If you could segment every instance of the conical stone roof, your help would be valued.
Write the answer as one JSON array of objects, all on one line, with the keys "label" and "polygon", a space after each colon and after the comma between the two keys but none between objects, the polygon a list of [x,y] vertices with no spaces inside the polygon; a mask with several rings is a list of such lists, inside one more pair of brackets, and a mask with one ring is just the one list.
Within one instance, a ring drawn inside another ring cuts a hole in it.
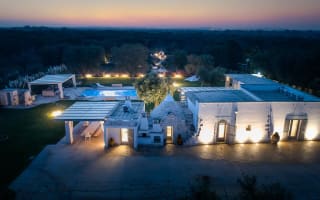
[{"label": "conical stone roof", "polygon": [[178,117],[182,118],[183,116],[183,111],[181,107],[173,98],[169,93],[162,102],[155,108],[154,108],[150,114],[151,117],[155,119],[162,119],[168,115],[168,114],[172,113]]}]

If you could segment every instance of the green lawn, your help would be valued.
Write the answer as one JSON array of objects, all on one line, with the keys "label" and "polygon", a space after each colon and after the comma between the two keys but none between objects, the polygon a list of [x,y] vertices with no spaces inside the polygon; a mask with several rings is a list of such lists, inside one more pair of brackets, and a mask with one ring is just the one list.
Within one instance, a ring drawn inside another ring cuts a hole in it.
[{"label": "green lawn", "polygon": [[50,113],[55,110],[59,109],[63,109],[73,103],[72,101],[61,101],[61,102],[43,105],[30,109],[19,110],[15,109],[0,109],[0,135],[8,135],[8,140],[0,143],[1,164],[0,179],[0,186],[3,187],[10,183],[16,177],[20,174],[25,167],[29,164],[33,157],[37,155],[47,144],[54,144],[60,140],[64,135],[64,123],[59,121],[54,121]]}]

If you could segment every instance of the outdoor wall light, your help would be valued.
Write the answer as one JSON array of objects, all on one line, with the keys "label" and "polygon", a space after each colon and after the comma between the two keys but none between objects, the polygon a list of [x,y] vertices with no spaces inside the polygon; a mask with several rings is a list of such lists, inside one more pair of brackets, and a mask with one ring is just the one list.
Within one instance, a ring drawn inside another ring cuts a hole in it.
[{"label": "outdoor wall light", "polygon": [[58,116],[62,114],[62,111],[60,110],[55,110],[57,111],[53,111],[51,114],[52,117],[54,117]]}]

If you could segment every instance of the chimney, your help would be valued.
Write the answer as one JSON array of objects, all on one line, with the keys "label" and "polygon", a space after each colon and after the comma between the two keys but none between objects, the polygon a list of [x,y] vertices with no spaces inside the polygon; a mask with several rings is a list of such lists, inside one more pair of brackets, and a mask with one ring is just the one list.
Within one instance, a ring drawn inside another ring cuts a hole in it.
[{"label": "chimney", "polygon": [[142,116],[140,122],[140,130],[148,130],[149,126],[148,125],[148,120],[145,114],[146,113],[142,113]]},{"label": "chimney", "polygon": [[127,96],[125,101],[124,105],[129,108],[129,111],[132,107],[132,104],[130,99],[131,98]]}]

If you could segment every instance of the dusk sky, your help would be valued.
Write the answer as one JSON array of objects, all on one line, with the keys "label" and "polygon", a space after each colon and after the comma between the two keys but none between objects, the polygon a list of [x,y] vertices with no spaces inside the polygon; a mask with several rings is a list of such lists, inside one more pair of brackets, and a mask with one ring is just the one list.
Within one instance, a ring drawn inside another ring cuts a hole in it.
[{"label": "dusk sky", "polygon": [[146,0],[45,0],[0,0],[0,26],[22,26],[26,25],[37,26],[91,26],[114,27],[140,27],[163,28],[201,28],[206,27],[216,29],[297,29],[302,30],[309,29],[320,30],[320,0],[160,0],[156,1]]}]

